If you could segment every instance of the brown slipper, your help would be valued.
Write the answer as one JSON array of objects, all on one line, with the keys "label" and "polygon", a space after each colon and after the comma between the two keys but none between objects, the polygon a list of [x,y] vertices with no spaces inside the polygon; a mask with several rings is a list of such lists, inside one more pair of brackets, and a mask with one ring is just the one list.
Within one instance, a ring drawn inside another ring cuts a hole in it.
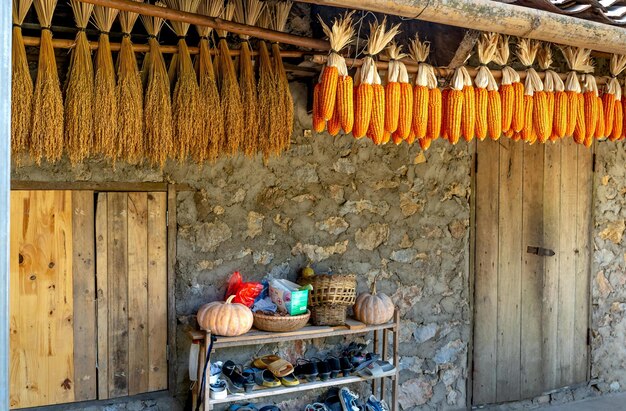
[{"label": "brown slipper", "polygon": [[283,359],[279,359],[271,363],[266,368],[271,371],[276,377],[280,378],[284,377],[293,373],[294,369],[293,365],[287,361]]},{"label": "brown slipper", "polygon": [[278,356],[273,354],[269,354],[271,355],[266,355],[255,359],[253,362],[254,367],[261,369],[265,369],[268,368],[269,364],[270,364],[282,359]]}]

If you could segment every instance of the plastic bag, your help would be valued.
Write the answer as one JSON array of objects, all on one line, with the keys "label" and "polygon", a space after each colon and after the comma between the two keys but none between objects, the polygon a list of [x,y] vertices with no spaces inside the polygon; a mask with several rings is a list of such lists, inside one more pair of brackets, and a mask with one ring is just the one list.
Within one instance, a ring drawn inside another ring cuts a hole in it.
[{"label": "plastic bag", "polygon": [[234,272],[229,279],[225,299],[232,295],[236,295],[232,302],[244,304],[248,307],[252,307],[256,298],[263,291],[263,284],[256,282],[244,282],[240,272]]}]

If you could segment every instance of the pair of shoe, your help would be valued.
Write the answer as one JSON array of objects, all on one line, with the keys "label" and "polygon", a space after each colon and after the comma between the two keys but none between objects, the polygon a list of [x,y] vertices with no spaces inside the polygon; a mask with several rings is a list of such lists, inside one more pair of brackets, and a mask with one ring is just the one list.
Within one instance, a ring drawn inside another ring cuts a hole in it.
[{"label": "pair of shoe", "polygon": [[300,381],[294,373],[294,367],[292,364],[276,355],[272,354],[256,358],[253,362],[253,366],[257,369],[256,376],[257,384],[267,387],[274,387],[278,385],[291,386],[295,386],[300,384]]},{"label": "pair of shoe", "polygon": [[296,363],[295,373],[299,378],[313,381],[318,378],[323,381],[333,378],[337,378],[341,373],[343,376],[347,376],[352,372],[353,367],[347,357],[340,357],[330,356],[323,360],[316,357],[309,359],[298,359]]},{"label": "pair of shoe", "polygon": [[255,383],[254,375],[248,372],[244,372],[243,365],[237,364],[230,360],[224,363],[222,367],[222,374],[223,378],[226,383],[228,390],[231,394],[240,394],[244,392],[249,393],[253,390]]},{"label": "pair of shoe", "polygon": [[338,393],[340,402],[342,407],[342,411],[389,411],[387,404],[383,401],[377,399],[375,396],[371,395],[365,403],[362,403],[359,399],[358,395],[354,393],[344,386]]}]

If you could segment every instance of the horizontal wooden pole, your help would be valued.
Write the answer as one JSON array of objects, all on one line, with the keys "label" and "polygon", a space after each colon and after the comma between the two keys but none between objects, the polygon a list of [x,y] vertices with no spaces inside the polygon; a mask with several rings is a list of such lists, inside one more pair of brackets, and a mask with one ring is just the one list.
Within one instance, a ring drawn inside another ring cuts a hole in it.
[{"label": "horizontal wooden pole", "polygon": [[330,45],[327,41],[285,33],[278,31],[266,29],[259,27],[242,24],[200,14],[185,12],[173,9],[156,6],[145,3],[128,0],[78,0],[84,3],[88,3],[149,16],[158,17],[172,21],[176,21],[223,30],[237,34],[241,34],[274,42],[278,42],[316,50],[330,50]]},{"label": "horizontal wooden pole", "polygon": [[491,0],[296,0],[302,2],[320,5],[371,11],[483,31],[495,32],[554,43],[588,48],[609,53],[626,54],[626,28],[599,23],[578,18]]},{"label": "horizontal wooden pole", "polygon": [[[70,49],[74,47],[75,41],[71,39],[52,39],[54,49],[55,48]],[[281,57],[286,58],[301,58],[306,52],[295,50],[281,50]],[[178,45],[160,45],[161,52],[165,54],[174,54],[178,52]],[[23,37],[25,45],[38,47],[40,44],[40,37]],[[149,48],[148,44],[135,44],[134,42],[133,47],[136,52],[148,52]],[[199,54],[199,48],[197,47],[190,46],[188,47],[190,54]],[[113,51],[119,51],[121,43],[110,43],[111,49]],[[230,49],[230,56],[238,56],[240,53],[240,49]],[[98,47],[98,42],[91,41],[89,42],[91,50],[96,50]],[[258,51],[252,51],[252,55],[254,56],[258,55]],[[211,49],[211,53],[215,54],[217,50]]]}]

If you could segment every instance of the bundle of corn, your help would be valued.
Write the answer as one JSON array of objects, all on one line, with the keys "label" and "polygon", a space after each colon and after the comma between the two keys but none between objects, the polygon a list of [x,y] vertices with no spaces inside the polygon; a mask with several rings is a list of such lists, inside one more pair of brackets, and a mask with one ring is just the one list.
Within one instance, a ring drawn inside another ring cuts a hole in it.
[{"label": "bundle of corn", "polygon": [[[389,59],[387,71],[387,83],[385,86],[385,105],[384,128],[387,133],[392,134],[397,130],[400,119],[401,83],[408,85],[409,80],[405,65],[400,60],[408,56],[402,52],[402,47],[393,42],[386,48]],[[399,144],[403,139],[398,140],[394,139],[395,144]]]},{"label": "bundle of corn", "polygon": [[[219,91],[218,91],[209,42],[209,37],[213,29],[205,26],[195,26],[200,36],[199,53],[196,62],[200,96],[200,108],[199,113],[203,127],[199,135],[195,149],[196,161],[200,160],[198,156],[204,150],[201,158],[215,161],[219,152],[219,148],[223,145],[224,135],[224,128]],[[214,17],[220,16],[223,8],[223,1],[202,1],[198,9],[198,13]]]},{"label": "bundle of corn", "polygon": [[617,77],[626,67],[626,55],[617,55],[613,54],[611,58],[610,67],[610,78],[607,83],[603,97],[602,95],[603,104],[605,125],[604,132],[612,142],[620,137],[622,128],[621,123],[618,127],[620,136],[612,132],[617,125],[617,112],[620,111],[620,124],[622,119],[621,88]]},{"label": "bundle of corn", "polygon": [[[258,99],[259,129],[259,147],[266,162],[271,154],[279,152],[279,135],[275,125],[278,120],[278,110],[277,106],[279,98],[274,72],[266,41],[261,40],[259,43],[259,60],[258,95],[262,97]],[[269,7],[265,7],[258,20],[258,25],[263,28],[271,28],[271,12]],[[325,123],[323,117],[316,120],[315,115],[313,119],[314,125],[314,129],[318,132],[324,131]],[[318,94],[315,90],[320,90],[317,84],[314,90],[314,100],[316,99]],[[314,113],[316,105],[314,101]]]},{"label": "bundle of corn", "polygon": [[525,115],[524,124],[521,137],[523,141],[533,144],[541,136],[546,136],[543,141],[549,137],[552,129],[548,129],[548,120],[549,114],[547,108],[547,98],[543,88],[543,83],[538,74],[532,66],[535,60],[540,47],[540,43],[536,41],[522,38],[518,41],[518,48],[517,55],[522,65],[526,66],[526,77],[524,89],[524,111]]},{"label": "bundle of corn", "polygon": [[77,0],[70,0],[78,30],[70,59],[70,64],[65,93],[65,143],[68,156],[72,164],[76,164],[89,156],[93,143],[93,114],[94,92],[94,72],[89,43],[85,31],[94,6]]},{"label": "bundle of corn", "polygon": [[[471,127],[470,124],[472,117],[469,112],[464,112],[463,108],[465,100],[464,93],[467,78],[463,67],[456,69],[453,75],[450,86],[444,98],[445,110],[444,116],[445,120],[443,122],[445,126],[443,133],[450,143],[456,145],[460,139],[462,131],[462,123],[469,132]],[[468,87],[468,92],[474,93],[473,86],[471,90]],[[464,117],[463,113],[467,115],[467,120],[463,121]],[[480,105],[480,101],[476,101],[476,106]],[[476,121],[478,116],[474,117]]]},{"label": "bundle of corn", "polygon": [[12,154],[15,159],[19,161],[18,155],[28,149],[28,141],[30,132],[33,90],[33,83],[30,75],[24,43],[22,35],[21,26],[32,4],[33,0],[13,0],[12,17],[13,21],[12,38],[12,51],[11,116]]},{"label": "bundle of corn", "polygon": [[418,64],[418,69],[415,79],[415,84],[413,90],[413,107],[411,128],[415,138],[419,140],[428,139],[429,141],[421,144],[428,147],[431,141],[439,137],[441,126],[441,92],[437,86],[437,79],[433,67],[425,62],[430,54],[430,43],[420,40],[417,34],[411,41],[409,47],[410,55]]},{"label": "bundle of corn", "polygon": [[[338,53],[353,41],[354,29],[352,25],[352,16],[354,12],[347,13],[338,19],[334,19],[331,29],[318,17],[323,30],[328,38],[331,47],[326,64],[323,69],[318,82],[315,86],[318,96],[318,105],[313,107],[313,114],[317,127],[313,127],[323,131],[324,124],[319,121],[329,121],[335,115],[345,133],[351,133],[354,124],[353,79],[349,76],[344,57]],[[334,129],[337,125],[333,124]]]},{"label": "bundle of corn", "polygon": [[[565,91],[568,96],[567,111],[567,126],[565,136],[573,136],[577,143],[582,144],[584,140],[584,124],[578,124],[578,119],[584,119],[584,99],[582,95],[582,91],[577,72],[585,73],[594,70],[587,63],[591,50],[580,48],[571,47],[562,47],[561,50],[570,70],[565,82]],[[575,133],[578,125],[579,132]]]},{"label": "bundle of corn", "polygon": [[[146,78],[144,104],[145,146],[147,157],[153,165],[158,165],[163,167],[168,156],[174,153],[172,118],[172,109],[170,97],[170,83],[167,70],[157,37],[164,23],[163,18],[141,15],[142,22],[149,36],[149,51],[145,58],[144,67]],[[130,158],[134,159],[143,153],[137,151],[131,154]],[[156,2],[155,6],[166,7],[164,3]],[[185,136],[193,135],[193,131],[187,130]],[[182,126],[193,128],[192,123]],[[191,113],[195,114],[194,108]],[[197,95],[195,104],[197,105]]]},{"label": "bundle of corn", "polygon": [[599,106],[600,98],[599,99],[597,84],[594,76],[590,74],[583,74],[582,83],[584,114],[584,138],[583,143],[586,147],[590,147],[596,134],[597,128],[600,123],[604,124],[604,120],[600,117],[600,113],[603,112],[602,107]]},{"label": "bundle of corn", "polygon": [[543,91],[546,97],[546,103],[548,115],[545,119],[549,133],[547,137],[544,135],[538,135],[540,142],[544,143],[549,139],[554,141],[558,138],[554,130],[555,102],[555,91],[558,87],[563,93],[562,95],[566,97],[564,93],[564,85],[559,77],[554,71],[550,70],[553,61],[552,56],[551,46],[547,43],[540,46],[537,57],[540,69],[544,72],[545,77],[543,83],[544,87]]},{"label": "bundle of corn", "polygon": [[[241,94],[234,65],[230,55],[230,50],[226,38],[228,32],[224,30],[216,30],[219,37],[219,59],[218,70],[219,68],[218,80],[224,121],[225,137],[224,145],[219,149],[226,154],[232,156],[236,155],[242,146],[244,127],[244,113],[241,98]],[[222,19],[227,20],[232,20],[235,8],[233,1],[229,1],[224,7],[222,14]]]},{"label": "bundle of corn", "polygon": [[[275,126],[278,133],[278,149],[277,154],[289,148],[291,141],[291,137],[293,130],[294,106],[292,97],[286,72],[284,68],[278,42],[273,42],[272,46],[275,80],[278,92],[277,99],[277,115],[278,122]],[[291,1],[281,1],[274,4],[274,9],[272,14],[271,27],[276,31],[285,32],[286,25],[293,2]]]},{"label": "bundle of corn", "polygon": [[[201,105],[199,86],[187,44],[185,38],[189,29],[190,24],[172,20],[171,24],[178,38],[178,52],[175,61],[176,82],[174,88],[171,106],[173,125],[173,153],[181,163],[190,153],[197,162],[205,161],[206,145],[202,141],[202,135],[207,135],[205,130],[199,128],[196,123],[200,115]],[[195,14],[199,6],[200,0],[166,0],[167,7]]]},{"label": "bundle of corn", "polygon": [[[258,100],[257,87],[253,65],[251,50],[249,42],[249,36],[240,34],[241,46],[239,60],[239,82],[243,109],[246,115],[243,131],[245,137],[242,143],[243,145],[242,149],[244,154],[249,157],[256,155],[259,150],[259,135]],[[265,5],[258,0],[237,0],[235,3],[235,21],[252,26],[256,25],[259,17]]]},{"label": "bundle of corn", "polygon": [[119,11],[115,9],[95,5],[93,13],[93,23],[100,32],[97,51],[95,57],[95,73],[94,88],[98,101],[98,108],[93,111],[93,125],[94,137],[93,152],[102,154],[114,160],[118,152],[115,143],[117,128],[117,117],[118,113],[115,92],[116,79],[109,39],[109,33]]},{"label": "bundle of corn", "polygon": [[[495,33],[484,33],[478,41],[477,46],[478,56],[480,63],[475,79],[476,89],[476,125],[475,129],[476,137],[483,141],[488,134],[492,140],[498,140],[502,131],[502,104],[498,90],[498,86],[491,72],[487,66],[494,58],[498,53],[498,48],[500,40],[500,36]],[[472,139],[464,135],[467,141]]]},{"label": "bundle of corn", "polygon": [[32,109],[32,120],[31,139],[29,147],[31,155],[39,165],[43,157],[50,161],[56,161],[60,159],[63,153],[63,127],[64,121],[63,102],[52,41],[52,34],[50,28],[53,14],[58,0],[35,0],[34,3],[39,22],[42,27],[37,76],[33,92]]},{"label": "bundle of corn", "polygon": [[524,87],[517,72],[507,65],[510,55],[509,40],[509,36],[501,35],[498,42],[498,52],[494,55],[493,60],[496,64],[502,66],[502,76],[500,86],[500,95],[502,110],[502,131],[504,135],[510,138],[514,137],[516,131],[520,132],[523,126],[524,114],[524,103],[523,99],[524,93]]},{"label": "bundle of corn", "polygon": [[357,85],[355,93],[355,109],[353,133],[354,138],[361,138],[367,134],[377,144],[381,144],[384,137],[385,91],[381,83],[374,57],[383,50],[398,32],[399,24],[387,29],[386,24],[386,18],[381,24],[375,23],[370,23],[370,34],[366,50],[366,55],[357,77]]},{"label": "bundle of corn", "polygon": [[117,76],[116,95],[118,114],[116,140],[107,144],[107,154],[114,161],[122,157],[131,163],[140,160],[145,153],[143,96],[142,85],[135,54],[131,39],[131,32],[138,17],[136,13],[120,11],[119,18],[121,29],[123,35],[120,50],[117,61]]}]

